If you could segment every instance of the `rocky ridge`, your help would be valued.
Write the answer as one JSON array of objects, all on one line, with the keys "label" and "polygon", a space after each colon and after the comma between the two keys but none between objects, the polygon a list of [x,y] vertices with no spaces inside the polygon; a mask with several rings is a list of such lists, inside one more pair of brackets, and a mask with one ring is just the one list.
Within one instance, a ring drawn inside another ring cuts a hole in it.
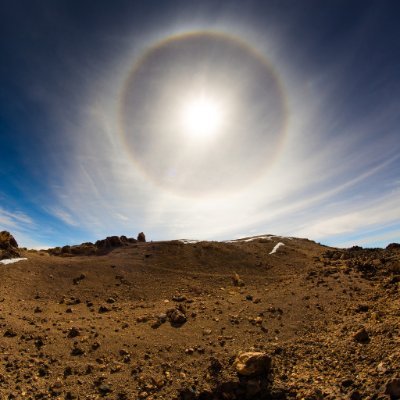
[{"label": "rocky ridge", "polygon": [[78,245],[68,245],[61,247],[57,247],[46,250],[49,254],[59,256],[73,256],[82,255],[86,256],[95,255],[102,255],[106,254],[116,248],[130,245],[139,242],[146,242],[145,236],[143,232],[140,232],[137,239],[131,238],[124,236],[109,236],[104,239],[98,240],[94,243],[90,242],[86,242]]}]

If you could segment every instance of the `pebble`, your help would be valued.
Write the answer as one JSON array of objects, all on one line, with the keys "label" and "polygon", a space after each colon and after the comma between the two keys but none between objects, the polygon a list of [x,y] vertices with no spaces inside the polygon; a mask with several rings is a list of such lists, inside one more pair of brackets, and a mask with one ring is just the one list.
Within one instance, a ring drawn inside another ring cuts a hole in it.
[{"label": "pebble", "polygon": [[370,340],[369,335],[365,328],[363,327],[353,335],[353,338],[356,342],[361,343],[368,343]]}]

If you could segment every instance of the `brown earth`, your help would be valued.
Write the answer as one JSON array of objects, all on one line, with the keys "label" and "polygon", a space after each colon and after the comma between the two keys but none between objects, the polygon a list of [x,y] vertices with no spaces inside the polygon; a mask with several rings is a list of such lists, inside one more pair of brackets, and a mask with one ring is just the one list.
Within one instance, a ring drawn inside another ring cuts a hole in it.
[{"label": "brown earth", "polygon": [[[387,249],[364,250],[360,248],[344,250],[327,248],[309,240],[271,236],[250,241],[183,243],[179,241],[128,243],[103,255],[81,256],[54,256],[45,252],[19,251],[29,260],[0,266],[0,399],[6,399],[197,399],[391,399],[400,398],[400,249],[395,244]],[[240,352],[257,352],[255,365],[246,365],[247,355],[236,358]],[[278,241],[285,243],[273,254],[269,254]]]}]

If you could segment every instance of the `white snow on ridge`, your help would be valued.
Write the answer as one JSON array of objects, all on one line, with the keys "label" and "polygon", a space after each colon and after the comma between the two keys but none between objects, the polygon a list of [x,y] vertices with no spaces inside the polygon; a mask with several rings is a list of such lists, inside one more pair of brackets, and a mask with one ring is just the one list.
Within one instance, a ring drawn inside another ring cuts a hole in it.
[{"label": "white snow on ridge", "polygon": [[[255,241],[261,239],[272,241],[270,240],[274,239],[289,240],[293,240],[293,237],[288,237],[276,235],[272,235],[271,234],[267,235],[263,235],[245,238],[241,238],[229,240],[225,240],[220,243],[243,243]],[[179,241],[185,244],[189,244],[198,243],[202,241],[203,240],[201,240],[179,239]],[[282,245],[284,244],[283,242]]]},{"label": "white snow on ridge", "polygon": [[284,240],[293,240],[293,237],[289,237],[277,235],[273,235],[269,234],[271,235],[253,236],[255,237],[246,238],[242,238],[231,240],[227,240],[223,242],[226,243],[230,243],[245,242],[249,242],[261,239],[271,240],[275,238]]},{"label": "white snow on ridge", "polygon": [[249,242],[254,241],[260,239],[272,240],[272,238],[276,236],[273,235],[268,235],[264,236],[257,236],[249,238],[243,239],[237,239],[224,241],[224,243],[228,243],[243,242]]},{"label": "white snow on ridge", "polygon": [[277,252],[276,251],[280,248],[278,247],[284,246],[284,243],[280,242],[278,243],[277,243],[269,254],[273,254]]},{"label": "white snow on ridge", "polygon": [[4,264],[5,265],[15,263],[23,260],[27,260],[27,258],[15,258],[11,259],[6,259],[0,260],[0,264]]},{"label": "white snow on ridge", "polygon": [[200,241],[201,240],[196,240],[184,239],[180,239],[179,241],[185,244],[190,244],[199,243]]},{"label": "white snow on ridge", "polygon": [[251,238],[239,240],[240,241],[246,242],[250,242],[255,240],[262,239],[272,240],[272,237],[270,236],[259,236],[257,237]]}]

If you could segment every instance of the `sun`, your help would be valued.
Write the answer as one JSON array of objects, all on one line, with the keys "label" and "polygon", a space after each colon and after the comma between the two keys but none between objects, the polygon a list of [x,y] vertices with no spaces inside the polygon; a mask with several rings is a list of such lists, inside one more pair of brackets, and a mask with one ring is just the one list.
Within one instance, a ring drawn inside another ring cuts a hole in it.
[{"label": "sun", "polygon": [[222,110],[218,103],[214,100],[205,96],[200,96],[202,97],[193,98],[187,101],[183,106],[181,112],[182,127],[183,127],[185,135],[197,138],[211,137],[217,134],[222,124]]}]

